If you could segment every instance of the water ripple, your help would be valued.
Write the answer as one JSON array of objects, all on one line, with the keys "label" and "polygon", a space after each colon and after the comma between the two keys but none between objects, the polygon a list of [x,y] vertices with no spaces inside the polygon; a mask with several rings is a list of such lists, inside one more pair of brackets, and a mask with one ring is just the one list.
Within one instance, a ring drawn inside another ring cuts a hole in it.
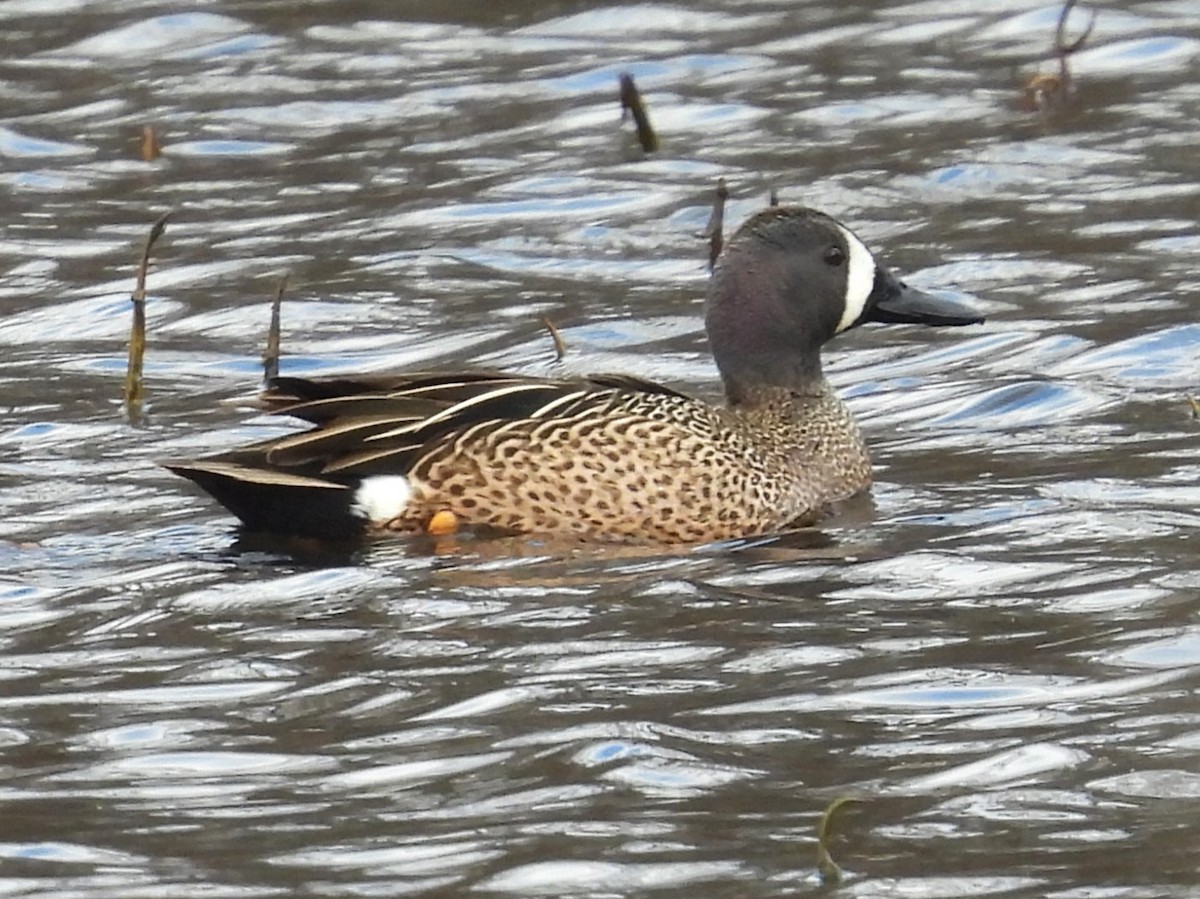
[{"label": "water ripple", "polygon": [[[1049,52],[1059,5],[757,3],[700,9],[656,2],[438,6],[218,5],[174,13],[145,4],[0,3],[5,213],[0,229],[0,868],[0,891],[74,897],[465,894],[790,896],[820,891],[814,828],[837,798],[830,844],[847,896],[1187,896],[1195,890],[1198,639],[1200,474],[1189,394],[1197,395],[1195,65],[1200,38],[1192,0],[1145,0],[1097,8],[1096,29],[1072,60],[1077,93],[1041,115],[1019,108],[1023,79],[1058,68]],[[254,409],[270,299],[285,271],[282,370],[293,375],[484,366],[555,375],[621,369],[715,398],[722,388],[702,330],[709,210],[718,177],[728,184],[727,230],[777,195],[838,214],[912,282],[973,304],[989,321],[968,329],[857,327],[830,345],[825,368],[863,427],[877,484],[813,529],[692,549],[597,546],[539,537],[378,540],[359,547],[323,547],[238,532],[230,516],[155,463],[166,456],[198,455],[302,426]],[[133,427],[120,410],[134,266],[151,221],[176,210],[148,270],[147,419]],[[642,88],[663,149],[646,155],[617,105],[616,74],[629,71]],[[144,124],[156,126],[164,155],[146,163],[138,147]],[[559,362],[541,319],[559,326],[568,350]],[[1067,30],[1078,35],[1091,11],[1082,3]]]},{"label": "water ripple", "polygon": [[214,56],[245,53],[265,46],[270,42],[263,36],[250,37],[245,34],[251,27],[240,20],[215,13],[188,12],[160,16],[113,29],[76,42],[56,52],[62,56],[107,59],[140,59],[149,54],[171,58],[210,58]]}]

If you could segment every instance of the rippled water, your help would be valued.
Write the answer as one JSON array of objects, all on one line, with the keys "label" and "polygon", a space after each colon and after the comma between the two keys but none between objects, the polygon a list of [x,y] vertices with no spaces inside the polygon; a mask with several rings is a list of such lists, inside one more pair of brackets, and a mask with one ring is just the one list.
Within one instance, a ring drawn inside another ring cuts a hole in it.
[{"label": "rippled water", "polygon": [[[214,2],[188,13],[140,1],[10,0],[0,5],[0,573],[0,894],[76,897],[329,895],[784,896],[818,891],[817,818],[839,797],[830,846],[847,896],[1159,897],[1195,895],[1200,878],[1200,551],[1200,429],[1187,398],[1199,395],[1200,22],[1194,0],[1101,3],[1094,35],[1074,63],[1080,91],[1070,107],[1041,117],[1018,108],[1022,77],[1055,69],[1047,54],[1058,8],[1033,2],[598,4],[417,4]],[[731,223],[778,194],[838,214],[916,283],[966,293],[990,318],[972,330],[858,329],[831,347],[828,369],[864,425],[878,468],[874,493],[804,539],[634,554],[541,541],[394,542],[328,556],[241,539],[228,516],[153,461],[234,444],[281,425],[251,411],[271,294],[286,271],[283,370],[299,374],[461,364],[557,371],[542,316],[561,326],[570,370],[625,370],[712,395],[719,389],[700,326],[709,198],[721,175],[732,188]],[[175,209],[150,277],[147,425],[129,427],[119,407],[134,262],[151,221]],[[644,159],[614,102],[619,71],[638,77],[664,148]],[[143,124],[161,131],[166,153],[148,164],[136,152]]]}]

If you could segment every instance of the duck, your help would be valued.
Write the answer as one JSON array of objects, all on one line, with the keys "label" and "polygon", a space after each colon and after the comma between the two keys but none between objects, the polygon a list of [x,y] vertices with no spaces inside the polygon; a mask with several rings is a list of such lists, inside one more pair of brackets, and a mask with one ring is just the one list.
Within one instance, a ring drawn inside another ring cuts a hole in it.
[{"label": "duck", "polygon": [[714,403],[632,374],[544,377],[488,371],[425,371],[386,375],[273,378],[260,398],[266,409],[307,422],[308,429],[206,457],[165,461],[165,468],[195,483],[240,520],[247,531],[333,539],[471,530],[631,543],[690,545],[767,535],[817,522],[843,501],[867,490],[873,478],[868,450],[857,424],[822,373],[821,350],[830,340],[867,322],[962,327],[984,321],[967,303],[911,287],[880,262],[854,232],[829,215],[805,206],[772,206],[750,216],[726,243],[708,281],[704,328],[724,389],[724,402]]}]

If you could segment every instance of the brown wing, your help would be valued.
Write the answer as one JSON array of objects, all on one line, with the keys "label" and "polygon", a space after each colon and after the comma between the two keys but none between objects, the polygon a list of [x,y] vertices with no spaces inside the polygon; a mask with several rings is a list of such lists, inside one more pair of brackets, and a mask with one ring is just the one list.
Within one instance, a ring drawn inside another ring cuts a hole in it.
[{"label": "brown wing", "polygon": [[416,459],[443,440],[481,423],[568,417],[637,393],[683,396],[670,388],[627,375],[605,375],[576,379],[545,379],[479,372],[434,373],[423,372],[404,375],[311,379],[284,377],[275,379],[260,399],[271,412],[299,418],[315,425],[308,430],[199,459],[167,461],[165,467],[197,483],[247,524],[267,529],[311,533],[362,528],[350,510],[353,487],[362,477],[374,474],[405,474]]},{"label": "brown wing", "polygon": [[618,393],[656,393],[680,396],[676,391],[650,381],[624,375],[601,375],[579,379],[549,379],[477,372],[461,373],[418,373],[399,376],[323,379],[277,378],[264,395],[263,402],[275,412],[297,417],[317,425],[313,429],[276,440],[264,448],[263,462],[270,467],[305,469],[314,474],[404,473],[419,449],[480,422],[567,417],[608,402]]}]

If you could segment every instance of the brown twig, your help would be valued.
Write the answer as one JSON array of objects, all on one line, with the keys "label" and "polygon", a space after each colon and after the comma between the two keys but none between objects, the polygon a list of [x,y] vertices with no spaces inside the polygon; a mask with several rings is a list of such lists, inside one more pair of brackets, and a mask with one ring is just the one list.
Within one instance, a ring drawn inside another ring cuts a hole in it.
[{"label": "brown twig", "polygon": [[723,228],[725,204],[729,196],[728,188],[724,178],[719,178],[710,217],[703,233],[709,242],[709,270],[713,269],[723,247]]},{"label": "brown twig", "polygon": [[156,160],[161,154],[161,144],[155,128],[150,125],[143,125],[142,130],[140,144],[140,154],[142,161],[149,162]]},{"label": "brown twig", "polygon": [[1096,20],[1097,12],[1093,9],[1088,24],[1079,38],[1069,44],[1065,43],[1065,30],[1069,15],[1077,0],[1067,0],[1060,15],[1056,30],[1053,50],[1059,64],[1059,76],[1063,100],[1075,92],[1075,88],[1068,61],[1070,56],[1081,49],[1093,30]]},{"label": "brown twig", "polygon": [[164,232],[166,224],[172,213],[168,211],[158,218],[152,226],[142,252],[136,278],[135,288],[131,296],[133,310],[127,370],[124,386],[124,406],[130,421],[136,424],[141,420],[144,393],[143,384],[144,357],[146,348],[145,319],[146,282],[151,251],[155,243]]},{"label": "brown twig", "polygon": [[1082,34],[1071,43],[1066,43],[1066,25],[1077,0],[1066,0],[1058,20],[1051,52],[1058,62],[1058,74],[1037,73],[1029,78],[1024,88],[1024,104],[1027,109],[1041,111],[1063,104],[1074,94],[1076,88],[1070,70],[1069,57],[1082,48],[1092,32],[1097,18],[1097,12],[1092,10],[1090,19]]},{"label": "brown twig", "polygon": [[1064,42],[1066,25],[1071,11],[1078,0],[1067,0],[1060,14],[1055,34],[1054,51],[1059,58],[1063,59],[1081,49],[1083,45],[1093,30],[1097,16],[1096,10],[1092,10],[1091,17],[1087,26],[1079,38],[1069,45]]},{"label": "brown twig", "polygon": [[284,273],[278,284],[271,308],[271,315],[266,344],[263,357],[264,367],[264,383],[269,386],[272,381],[278,376],[281,351],[280,331],[281,327],[281,308],[282,298],[288,282],[288,276]]},{"label": "brown twig", "polygon": [[560,362],[564,359],[566,352],[566,346],[565,342],[557,328],[549,318],[544,317],[540,320],[548,332],[553,342],[556,354],[556,361]]},{"label": "brown twig", "polygon": [[825,808],[817,824],[817,859],[818,871],[822,884],[829,885],[838,883],[842,876],[842,870],[833,859],[830,848],[834,832],[834,819],[839,810],[848,805],[860,801],[849,797],[841,797],[836,799]]},{"label": "brown twig", "polygon": [[622,109],[622,121],[627,110],[632,116],[636,127],[638,140],[644,152],[653,152],[659,150],[659,144],[657,136],[650,123],[649,116],[641,96],[631,75],[623,72],[619,77],[620,91],[619,96]]}]

